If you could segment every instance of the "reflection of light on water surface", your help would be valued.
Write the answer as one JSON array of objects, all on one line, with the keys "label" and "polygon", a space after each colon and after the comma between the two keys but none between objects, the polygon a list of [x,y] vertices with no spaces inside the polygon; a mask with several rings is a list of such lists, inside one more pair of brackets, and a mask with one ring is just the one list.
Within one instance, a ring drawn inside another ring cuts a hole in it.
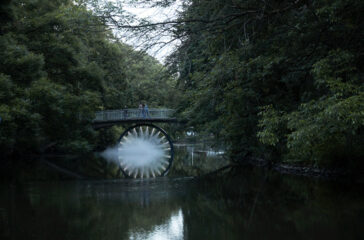
[{"label": "reflection of light on water surface", "polygon": [[155,226],[151,231],[144,231],[143,229],[139,230],[140,231],[134,230],[130,231],[129,235],[129,239],[134,240],[176,240],[183,239],[183,233],[184,223],[183,214],[181,209],[178,210],[178,211],[171,215],[170,219],[165,223],[160,225]]}]

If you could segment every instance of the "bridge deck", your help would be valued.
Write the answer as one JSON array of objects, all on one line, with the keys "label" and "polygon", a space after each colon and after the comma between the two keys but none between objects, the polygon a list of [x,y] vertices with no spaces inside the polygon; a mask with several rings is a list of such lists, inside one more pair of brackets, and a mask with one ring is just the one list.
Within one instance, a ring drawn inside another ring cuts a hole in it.
[{"label": "bridge deck", "polygon": [[150,109],[147,111],[143,111],[139,109],[122,109],[120,110],[112,110],[102,111],[96,112],[96,116],[94,120],[94,126],[101,127],[113,125],[119,123],[133,123],[154,122],[175,122],[178,120],[172,116],[176,112],[172,109]]}]

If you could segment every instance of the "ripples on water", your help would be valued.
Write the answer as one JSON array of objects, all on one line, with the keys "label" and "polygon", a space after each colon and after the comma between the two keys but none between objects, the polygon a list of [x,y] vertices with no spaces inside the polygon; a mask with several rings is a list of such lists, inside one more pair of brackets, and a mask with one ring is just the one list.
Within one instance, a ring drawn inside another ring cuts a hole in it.
[{"label": "ripples on water", "polygon": [[57,182],[37,182],[21,185],[0,185],[0,239],[88,239],[254,239],[364,239],[364,195],[360,187],[294,177],[281,176],[274,173],[253,169],[244,169],[230,173],[230,178],[196,180],[189,178],[160,178],[144,180],[73,181]]},{"label": "ripples on water", "polygon": [[364,191],[362,186],[358,186],[299,177],[287,176],[261,169],[247,168],[235,169],[226,176],[206,178],[198,180],[192,177],[177,177],[202,175],[227,164],[223,156],[223,152],[197,148],[193,145],[177,146],[175,162],[168,177],[148,179],[135,179],[76,181],[34,182],[16,185],[0,184],[0,239],[73,240],[154,239],[158,240],[201,239],[255,239],[364,239]]}]

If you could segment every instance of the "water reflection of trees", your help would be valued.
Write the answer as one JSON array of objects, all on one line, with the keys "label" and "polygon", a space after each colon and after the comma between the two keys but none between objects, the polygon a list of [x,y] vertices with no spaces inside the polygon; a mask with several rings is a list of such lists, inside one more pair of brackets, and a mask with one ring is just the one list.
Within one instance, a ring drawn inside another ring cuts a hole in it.
[{"label": "water reflection of trees", "polygon": [[17,186],[0,186],[0,239],[127,239],[135,233],[143,233],[138,236],[149,236],[159,228],[167,226],[171,218],[181,211],[183,218],[182,226],[185,239],[320,239],[362,239],[364,220],[364,200],[362,190],[356,187],[293,177],[283,177],[265,170],[241,168],[232,170],[228,175],[216,176],[191,181],[165,178],[151,181],[114,181],[39,183]]},{"label": "water reflection of trees", "polygon": [[175,147],[175,156],[173,164],[169,174],[169,176],[200,176],[213,171],[222,167],[228,164],[228,162],[221,153],[220,151],[216,151],[216,152],[209,147],[203,145],[191,144],[190,145],[180,146]]},{"label": "water reflection of trees", "polygon": [[[214,177],[201,180],[196,186],[193,202],[199,203],[189,205],[184,209],[185,215],[185,227],[189,229],[190,234],[198,239],[244,239],[268,239],[310,239],[360,239],[364,235],[362,229],[364,225],[363,217],[364,209],[363,192],[360,187],[343,185],[287,176],[283,177],[274,173],[263,171],[259,169],[249,169],[243,168],[234,170],[229,174],[219,178]],[[204,222],[204,231],[198,230],[198,222]],[[220,228],[215,227],[217,222]]]},{"label": "water reflection of trees", "polygon": [[33,188],[17,186],[15,192],[8,192],[0,202],[0,208],[7,211],[7,218],[2,225],[11,226],[6,229],[0,228],[1,239],[123,239],[127,239],[131,229],[142,229],[146,232],[151,231],[155,225],[162,225],[168,221],[172,213],[178,212],[180,208],[178,201],[173,201],[174,197],[169,195],[169,193],[153,191],[154,186],[142,186],[137,186],[125,187],[120,192],[120,186],[111,183],[95,185],[66,184],[46,184]]}]

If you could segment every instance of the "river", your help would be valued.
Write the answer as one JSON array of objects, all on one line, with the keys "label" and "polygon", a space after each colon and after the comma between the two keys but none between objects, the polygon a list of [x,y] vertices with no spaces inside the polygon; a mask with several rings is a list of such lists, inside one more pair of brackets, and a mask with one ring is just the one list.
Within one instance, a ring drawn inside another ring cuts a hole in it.
[{"label": "river", "polygon": [[223,165],[224,161],[218,161],[221,151],[196,151],[192,164],[191,149],[178,153],[176,167],[169,176],[153,179],[83,180],[53,181],[36,181],[19,184],[0,184],[0,239],[37,239],[41,240],[58,239],[90,240],[95,239],[154,239],[158,240],[199,239],[203,240],[218,239],[364,239],[364,193],[363,186],[294,176],[282,175],[265,169],[248,167],[231,170],[227,176],[196,179],[188,175],[188,166],[193,169],[192,174],[202,174],[208,168],[198,167],[209,161],[215,162],[214,166]]}]

